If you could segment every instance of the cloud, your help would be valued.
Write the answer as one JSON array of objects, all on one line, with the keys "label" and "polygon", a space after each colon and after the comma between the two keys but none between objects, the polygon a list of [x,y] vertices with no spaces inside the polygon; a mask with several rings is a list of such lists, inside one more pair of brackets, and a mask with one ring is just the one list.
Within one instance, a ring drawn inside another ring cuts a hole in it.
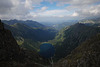
[{"label": "cloud", "polygon": [[30,9],[34,8],[32,6],[32,0],[26,0],[25,3],[25,7]]},{"label": "cloud", "polygon": [[76,6],[81,5],[87,5],[95,3],[100,1],[100,0],[44,0],[46,1],[53,2],[57,2],[57,5],[60,6],[67,4],[74,5],[78,5]]},{"label": "cloud", "polygon": [[27,4],[23,1],[19,0],[9,0],[3,1],[5,0],[0,0],[0,18],[5,19],[20,19],[25,17],[25,15],[29,13],[30,8],[27,8],[25,5]]},{"label": "cloud", "polygon": [[89,17],[96,17],[100,16],[100,5],[94,5],[96,6],[87,7],[83,9],[77,10],[76,12],[79,16],[80,17],[88,18]]},{"label": "cloud", "polygon": [[0,1],[0,14],[4,14],[6,12],[10,11],[14,4],[13,4],[11,0],[5,0],[7,1],[1,0]]},{"label": "cloud", "polygon": [[25,0],[25,7],[28,8],[33,9],[33,7],[35,7],[39,5],[40,5],[40,3],[44,0]]},{"label": "cloud", "polygon": [[75,12],[71,15],[73,16],[75,16],[73,17],[80,15],[76,12]]},{"label": "cloud", "polygon": [[[61,22],[66,21],[70,19],[79,19],[91,17],[100,17],[100,5],[95,3],[100,2],[100,0],[5,0],[7,1],[3,0],[0,0],[0,18],[3,19],[13,19],[28,20],[26,19],[34,20],[42,22]],[[48,4],[44,4],[44,6],[42,2],[45,2],[43,1],[48,2],[50,3],[52,7],[48,6],[46,5]],[[60,9],[56,9],[56,7],[61,7],[62,5],[62,8]],[[56,2],[56,6],[52,5],[53,3],[55,4]],[[54,6],[54,9],[50,9],[48,8],[53,8]],[[66,5],[67,3],[67,7]]]},{"label": "cloud", "polygon": [[[68,16],[69,13],[70,12],[64,9],[62,10],[59,9],[58,11],[57,9],[53,10],[46,10],[48,8],[45,9],[45,11],[32,12],[30,14],[31,16],[36,17],[61,17],[59,18],[66,16]],[[43,8],[45,7],[42,7],[41,10],[44,10]]]},{"label": "cloud", "polygon": [[43,7],[42,6],[41,11],[44,11],[49,8],[45,6],[46,7]]},{"label": "cloud", "polygon": [[[41,12],[32,12],[30,13],[31,17],[33,17],[33,18],[31,18],[32,19],[36,21],[39,21],[39,22],[65,22],[65,21],[70,19],[71,20],[72,18],[75,18],[71,16],[69,13],[69,11],[66,10],[66,9],[60,10],[60,9],[59,10],[46,10],[46,11],[41,11]],[[30,18],[29,19],[30,19]]]},{"label": "cloud", "polygon": [[[41,5],[39,4],[44,0],[5,0],[7,1],[3,0],[0,0],[0,18],[3,19],[28,19],[26,17],[30,15],[30,11],[34,9],[34,7],[39,6],[37,5]],[[43,7],[42,10],[45,10],[46,8],[47,7]]]}]

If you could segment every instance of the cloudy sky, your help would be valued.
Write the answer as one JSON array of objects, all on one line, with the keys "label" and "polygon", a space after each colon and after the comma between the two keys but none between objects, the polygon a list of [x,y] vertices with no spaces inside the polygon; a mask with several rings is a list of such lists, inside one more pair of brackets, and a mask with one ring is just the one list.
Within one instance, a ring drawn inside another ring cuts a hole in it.
[{"label": "cloudy sky", "polygon": [[78,20],[86,18],[90,18],[99,17],[100,15],[100,0],[0,0],[0,18],[3,19],[11,19],[26,20],[34,20],[40,22],[63,22],[69,20]]}]

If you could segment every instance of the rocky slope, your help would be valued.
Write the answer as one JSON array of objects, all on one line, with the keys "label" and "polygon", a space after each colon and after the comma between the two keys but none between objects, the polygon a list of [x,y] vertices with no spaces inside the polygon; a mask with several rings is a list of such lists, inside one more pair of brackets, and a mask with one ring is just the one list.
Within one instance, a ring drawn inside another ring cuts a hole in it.
[{"label": "rocky slope", "polygon": [[86,41],[80,45],[74,50],[71,52],[71,54],[64,58],[59,61],[57,61],[59,62],[55,64],[54,67],[100,67],[100,34],[99,34],[95,36]]},{"label": "rocky slope", "polygon": [[9,30],[4,29],[4,26],[2,22],[1,21],[0,19],[0,67],[41,67],[45,65],[49,64],[48,61],[49,60],[44,59],[38,55],[38,53],[34,51],[31,51],[25,50],[19,47],[16,41]]},{"label": "rocky slope", "polygon": [[[10,31],[5,29],[4,28],[3,23],[0,22],[0,60],[7,60],[8,58],[8,60],[11,59],[15,58],[18,54],[20,50],[18,45],[17,44],[16,40],[14,39]],[[9,58],[9,57],[10,57],[11,58]]]}]

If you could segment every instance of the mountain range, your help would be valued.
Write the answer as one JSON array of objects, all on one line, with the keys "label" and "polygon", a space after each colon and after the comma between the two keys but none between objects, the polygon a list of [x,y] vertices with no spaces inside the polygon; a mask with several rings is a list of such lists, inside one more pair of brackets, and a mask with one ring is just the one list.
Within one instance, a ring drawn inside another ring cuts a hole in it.
[{"label": "mountain range", "polygon": [[[24,23],[24,21],[22,22],[18,22],[17,19],[16,22],[12,22],[14,21],[16,20],[12,20],[11,21],[5,22],[4,21],[5,25],[4,24],[5,28],[11,30],[11,31],[17,42],[20,46],[26,48],[30,50],[35,50],[33,49],[38,50],[39,49],[39,45],[42,44],[39,42],[45,42],[49,40],[52,40],[55,36],[57,32],[55,29],[51,28],[48,27],[48,28],[45,26],[41,24],[34,22],[36,23],[32,22],[34,23],[31,22],[32,25],[31,26],[26,24],[24,24],[26,23],[30,23],[29,24],[31,23],[29,21]],[[35,27],[30,27],[33,26]],[[36,27],[37,26],[39,27]],[[43,28],[40,28],[41,27]]]},{"label": "mountain range", "polygon": [[[7,62],[0,61],[0,65],[5,64],[10,66],[8,67],[11,67],[8,62],[7,60],[7,58],[11,61],[10,64],[15,65],[15,66],[19,64],[17,63],[21,62],[19,65],[25,66],[28,67],[28,66],[33,64],[33,67],[41,67],[41,65],[49,65],[48,60],[45,60],[47,59],[41,57],[37,52],[38,50],[39,52],[39,45],[40,47],[41,43],[46,42],[53,44],[55,48],[55,55],[53,58],[55,62],[54,65],[54,67],[100,67],[100,47],[99,43],[100,39],[100,20],[99,19],[95,19],[91,20],[83,20],[77,23],[77,22],[67,25],[64,24],[64,26],[60,24],[58,28],[59,32],[54,29],[44,25],[40,24],[40,23],[28,20],[28,21],[11,20],[7,21],[8,20],[3,20],[4,24],[5,23],[3,27],[3,24],[1,22],[0,25],[0,34],[1,38],[0,41],[1,55],[0,55],[2,58],[0,59],[5,59]],[[12,36],[11,33],[5,32],[6,29],[8,29],[12,32]],[[20,60],[23,59],[25,59],[22,61]],[[8,42],[8,46],[6,45]],[[18,43],[19,45],[16,44]],[[2,46],[4,45],[5,47]],[[12,62],[11,60],[12,57]],[[14,35],[14,39],[13,37]],[[16,38],[16,42],[15,40]],[[13,49],[14,47],[14,51]],[[20,57],[21,59],[19,59]],[[16,62],[17,60],[18,62]],[[26,61],[26,65],[25,63]],[[4,67],[3,65],[2,67]],[[4,27],[5,26],[5,29]],[[12,43],[13,42],[15,43]],[[16,57],[17,56],[19,57]]]},{"label": "mountain range", "polygon": [[16,23],[22,23],[28,26],[35,28],[42,28],[47,27],[45,25],[41,24],[38,22],[30,20],[22,21],[24,20],[19,20],[13,19],[15,20],[2,20],[2,22],[4,22],[6,24],[10,25],[14,25]]},{"label": "mountain range", "polygon": [[60,31],[62,29],[68,26],[74,25],[74,24],[78,22],[79,21],[75,21],[71,22],[66,22],[58,24],[53,25],[52,27],[56,28],[55,29]]}]

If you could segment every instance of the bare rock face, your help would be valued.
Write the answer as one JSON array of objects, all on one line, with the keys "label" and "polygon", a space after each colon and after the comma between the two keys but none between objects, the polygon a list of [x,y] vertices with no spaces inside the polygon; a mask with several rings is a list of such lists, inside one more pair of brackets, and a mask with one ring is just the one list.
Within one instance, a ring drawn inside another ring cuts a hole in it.
[{"label": "bare rock face", "polygon": [[4,29],[4,26],[2,22],[1,21],[0,19],[0,61],[4,60],[2,61],[6,60],[10,60],[15,58],[15,56],[16,58],[18,54],[20,49],[19,46],[18,46],[16,41],[12,35],[12,33],[8,30]]}]

